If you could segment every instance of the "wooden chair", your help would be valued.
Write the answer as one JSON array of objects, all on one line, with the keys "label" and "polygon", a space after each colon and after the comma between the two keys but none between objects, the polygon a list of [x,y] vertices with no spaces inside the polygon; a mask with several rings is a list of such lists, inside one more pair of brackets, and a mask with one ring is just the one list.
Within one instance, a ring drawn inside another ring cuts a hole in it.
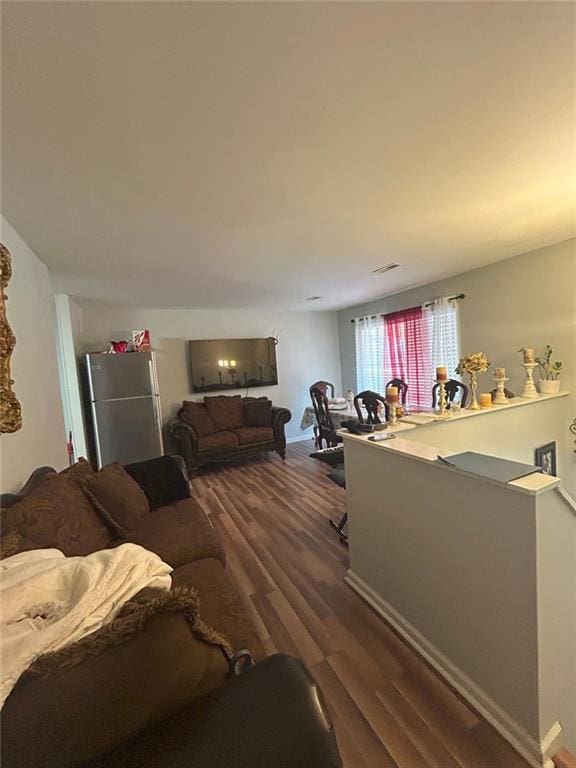
[{"label": "wooden chair", "polygon": [[328,395],[328,389],[331,393],[329,397],[334,398],[335,394],[335,389],[333,384],[326,381],[321,380],[316,382],[310,386],[310,395],[313,389],[322,389],[324,394]]},{"label": "wooden chair", "polygon": [[405,405],[406,403],[408,388],[408,384],[400,378],[394,378],[387,383],[385,388],[385,392],[387,391],[388,387],[393,386],[397,387],[399,391],[400,395],[400,401],[402,405]]},{"label": "wooden chair", "polygon": [[[465,407],[468,399],[468,386],[455,379],[450,379],[445,383],[445,388],[447,399],[447,409],[450,409],[451,403],[454,402],[459,391],[461,391],[461,396],[460,400],[462,409]],[[434,384],[432,391],[432,408],[435,409],[437,404],[439,384]]]},{"label": "wooden chair", "polygon": [[[510,399],[515,397],[515,394],[510,390],[506,388],[504,388],[504,393],[506,397],[506,398]],[[497,393],[497,389],[496,388],[492,390],[491,391],[491,398],[493,402],[495,398]]]},{"label": "wooden chair", "polygon": [[388,406],[383,396],[370,390],[365,390],[354,397],[354,404],[360,423],[364,423],[364,419],[360,404],[362,404],[367,413],[366,424],[380,424],[381,420],[378,413],[378,406],[381,402],[384,407],[385,420],[388,421]]},{"label": "wooden chair", "polygon": [[321,385],[328,384],[325,382],[319,382],[320,386],[313,385],[310,389],[310,394],[315,415],[316,422],[314,431],[315,437],[315,444],[318,449],[321,449],[323,440],[327,442],[327,447],[332,447],[343,441],[342,437],[337,434],[332,420],[328,405],[328,399],[326,393],[326,389]]}]

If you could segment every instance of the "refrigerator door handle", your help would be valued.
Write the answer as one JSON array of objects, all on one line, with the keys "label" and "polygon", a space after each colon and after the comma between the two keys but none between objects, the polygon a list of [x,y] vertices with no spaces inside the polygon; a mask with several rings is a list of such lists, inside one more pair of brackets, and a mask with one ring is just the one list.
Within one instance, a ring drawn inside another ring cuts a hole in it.
[{"label": "refrigerator door handle", "polygon": [[158,385],[156,368],[153,359],[148,361],[148,362],[153,392],[153,404],[155,416],[158,426],[158,430],[161,452],[164,453],[162,425],[162,419],[160,407],[159,392],[159,387]]},{"label": "refrigerator door handle", "polygon": [[91,400],[91,405],[92,423],[94,435],[94,445],[96,453],[97,465],[98,469],[101,469],[103,465],[101,449],[101,445],[100,436],[98,428],[98,419],[96,409],[96,404],[94,400]]},{"label": "refrigerator door handle", "polygon": [[159,387],[157,379],[157,373],[153,358],[148,361],[150,379],[152,387],[152,393],[157,396],[159,393]]}]

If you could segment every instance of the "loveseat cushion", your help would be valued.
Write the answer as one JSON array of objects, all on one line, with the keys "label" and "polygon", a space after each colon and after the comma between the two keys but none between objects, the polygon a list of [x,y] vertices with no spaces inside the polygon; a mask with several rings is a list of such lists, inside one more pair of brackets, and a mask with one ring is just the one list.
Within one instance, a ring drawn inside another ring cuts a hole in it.
[{"label": "loveseat cushion", "polygon": [[78,484],[68,475],[54,474],[45,478],[23,498],[4,510],[2,514],[2,532],[18,531],[26,542],[34,544],[34,548],[55,548],[61,550],[65,556],[83,556],[95,551],[108,547],[113,537],[113,532],[99,516]]},{"label": "loveseat cushion", "polygon": [[235,587],[222,564],[216,559],[202,559],[176,568],[172,574],[173,587],[184,586],[192,586],[197,590],[200,601],[200,615],[202,620],[227,637],[235,652],[247,647],[256,661],[266,657],[265,649],[246,608],[238,594]]},{"label": "loveseat cushion", "polygon": [[244,399],[244,406],[246,426],[251,427],[271,427],[272,423],[272,401],[266,397],[256,398],[247,398]]},{"label": "loveseat cushion", "polygon": [[224,564],[225,560],[224,549],[205,513],[194,499],[188,498],[174,504],[156,509],[143,520],[136,529],[125,534],[120,541],[138,544],[158,554],[163,560],[174,568],[202,558],[215,558]]},{"label": "loveseat cushion", "polygon": [[204,451],[228,449],[236,448],[239,444],[239,438],[233,431],[222,431],[214,434],[198,438],[198,448],[200,452]]},{"label": "loveseat cushion", "polygon": [[235,396],[221,396],[205,397],[205,401],[208,412],[218,426],[219,430],[230,430],[241,427],[245,425],[244,405],[241,395]]},{"label": "loveseat cushion", "polygon": [[178,413],[179,418],[185,423],[192,427],[199,438],[207,435],[211,435],[219,431],[219,427],[210,414],[205,403],[199,403],[191,401],[184,401],[182,407]]},{"label": "loveseat cushion", "polygon": [[83,488],[86,494],[93,505],[106,519],[110,519],[119,534],[132,530],[150,513],[150,505],[144,492],[119,463],[112,463],[102,468],[99,472],[85,478]]},{"label": "loveseat cushion", "polygon": [[273,428],[269,427],[258,427],[244,427],[233,430],[235,434],[238,438],[240,445],[272,441],[274,438]]}]

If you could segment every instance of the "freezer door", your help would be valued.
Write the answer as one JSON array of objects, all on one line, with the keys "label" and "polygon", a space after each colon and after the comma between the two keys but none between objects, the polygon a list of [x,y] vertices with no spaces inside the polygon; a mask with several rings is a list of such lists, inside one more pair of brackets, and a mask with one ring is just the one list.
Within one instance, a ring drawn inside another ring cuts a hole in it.
[{"label": "freezer door", "polygon": [[163,447],[159,416],[159,398],[155,396],[139,398],[93,402],[92,409],[97,460],[99,467],[114,461],[124,464],[141,461],[157,457],[163,454]]},{"label": "freezer door", "polygon": [[157,394],[153,353],[127,353],[123,354],[86,354],[86,364],[90,399],[94,401],[107,400],[122,398],[147,396]]}]

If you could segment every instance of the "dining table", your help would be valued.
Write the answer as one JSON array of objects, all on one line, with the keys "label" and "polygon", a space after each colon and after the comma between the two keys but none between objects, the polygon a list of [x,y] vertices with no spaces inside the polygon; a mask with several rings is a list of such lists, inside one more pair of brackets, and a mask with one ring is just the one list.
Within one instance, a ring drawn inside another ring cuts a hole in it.
[{"label": "dining table", "polygon": [[[342,422],[352,419],[357,419],[358,417],[356,410],[353,404],[348,402],[344,405],[335,403],[329,405],[329,410],[335,430],[341,429]],[[315,425],[315,415],[313,406],[306,406],[303,412],[300,425],[300,429],[304,431]]]}]

